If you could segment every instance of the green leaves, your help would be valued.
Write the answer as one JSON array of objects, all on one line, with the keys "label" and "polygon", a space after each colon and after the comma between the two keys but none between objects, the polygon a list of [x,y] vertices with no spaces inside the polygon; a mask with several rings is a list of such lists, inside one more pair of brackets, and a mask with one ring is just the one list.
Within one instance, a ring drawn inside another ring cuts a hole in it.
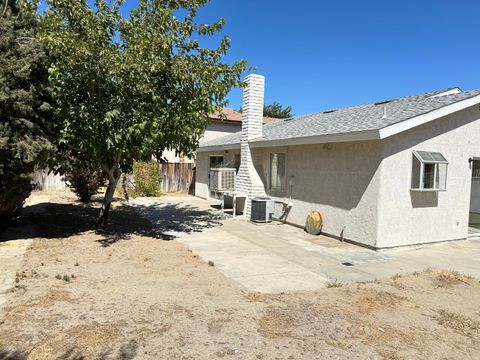
[{"label": "green leaves", "polygon": [[7,216],[20,209],[31,189],[30,176],[36,164],[45,162],[47,157],[54,149],[48,139],[53,135],[54,124],[52,120],[51,105],[51,90],[48,86],[46,59],[44,49],[37,38],[38,20],[35,1],[26,1],[0,0],[0,156],[0,217]]},{"label": "green leaves", "polygon": [[292,107],[290,106],[283,107],[282,105],[277,102],[275,102],[269,105],[264,105],[264,116],[275,118],[288,118],[293,116],[292,111]]},{"label": "green leaves", "polygon": [[201,46],[202,38],[221,32],[224,22],[223,18],[211,25],[197,25],[195,18],[197,10],[208,2],[204,0],[140,0],[128,19],[121,16],[122,0],[112,4],[104,0],[97,0],[91,9],[86,1],[48,0],[49,8],[44,14],[41,26],[41,37],[48,51],[52,65],[49,72],[49,77],[58,105],[57,110],[62,122],[62,138],[58,141],[63,152],[70,153],[72,148],[81,149],[84,158],[100,167],[117,164],[125,171],[130,171],[135,160],[148,159],[168,148],[174,149],[188,156],[193,154],[198,145],[198,139],[208,123],[208,115],[226,105],[225,98],[231,88],[241,85],[240,76],[246,65],[245,60],[231,64],[221,61],[231,45],[228,36],[221,40],[217,48],[209,49]]}]

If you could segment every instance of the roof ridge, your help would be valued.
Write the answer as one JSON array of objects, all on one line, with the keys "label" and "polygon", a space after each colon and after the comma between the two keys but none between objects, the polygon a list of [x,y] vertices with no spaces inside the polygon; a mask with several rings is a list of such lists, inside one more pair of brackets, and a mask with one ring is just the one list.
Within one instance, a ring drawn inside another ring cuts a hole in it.
[{"label": "roof ridge", "polygon": [[[403,99],[413,98],[423,96],[426,98],[429,96],[431,96],[457,88],[459,88],[460,87],[456,86],[451,87],[427,92],[413,95],[408,95],[395,98],[388,99],[367,103],[361,103],[361,104],[345,106],[329,110],[325,110],[311,113],[303,115],[296,116],[286,119],[282,120],[287,121],[308,117],[321,114],[326,112],[326,111],[330,112],[334,112],[342,110],[350,109],[352,108],[365,106],[374,105],[378,103],[385,103],[402,100]],[[455,95],[454,93],[450,95]],[[448,94],[444,96],[449,96]]]},{"label": "roof ridge", "polygon": [[[329,136],[333,138],[342,134],[356,134],[353,138],[363,140],[371,132],[380,130],[435,111],[458,103],[462,106],[469,106],[480,103],[480,89],[456,92],[440,96],[431,96],[456,88],[450,88],[446,90],[440,90],[392,99],[387,106],[378,106],[373,103],[356,105],[342,108],[338,111],[326,114],[321,112],[295,117],[293,121],[285,120],[263,126],[263,137],[254,140],[254,142],[264,142],[266,147],[270,142],[284,144],[290,141],[291,145],[306,144],[313,139],[320,136]],[[201,144],[202,147],[228,146],[239,145],[241,132],[236,132]],[[452,107],[447,111],[457,111],[458,107]],[[382,116],[386,111],[388,116]]]}]

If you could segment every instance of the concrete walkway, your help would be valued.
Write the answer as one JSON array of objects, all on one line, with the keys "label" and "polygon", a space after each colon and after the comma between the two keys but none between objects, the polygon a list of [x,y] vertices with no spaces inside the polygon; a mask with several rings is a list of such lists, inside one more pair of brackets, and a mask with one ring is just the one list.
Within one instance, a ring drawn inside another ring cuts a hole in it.
[{"label": "concrete walkway", "polygon": [[[321,236],[313,236],[306,233],[301,229],[286,225],[257,225],[238,219],[225,219],[210,207],[210,203],[193,197],[165,197],[158,199],[137,199],[133,203],[143,215],[169,233],[177,236],[177,240],[189,247],[206,261],[213,261],[216,267],[226,276],[238,282],[250,290],[268,293],[303,290],[312,290],[324,287],[334,281],[345,283],[367,281],[423,270],[429,267],[457,271],[480,279],[480,240],[469,240],[418,247],[379,251],[370,250]],[[191,215],[197,213],[202,215],[197,221]],[[175,219],[170,230],[168,219]],[[183,224],[183,228],[178,227],[178,223]]]}]

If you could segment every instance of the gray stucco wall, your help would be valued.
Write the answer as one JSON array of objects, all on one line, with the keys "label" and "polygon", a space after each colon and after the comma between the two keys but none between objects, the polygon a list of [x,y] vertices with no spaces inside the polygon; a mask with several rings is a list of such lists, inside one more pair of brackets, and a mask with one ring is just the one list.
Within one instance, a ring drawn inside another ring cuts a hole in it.
[{"label": "gray stucco wall", "polygon": [[230,162],[233,164],[235,154],[239,154],[241,150],[231,150],[227,151],[223,151],[209,152],[210,153],[203,152],[197,153],[196,162],[196,170],[195,195],[205,199],[209,198],[209,190],[208,185],[209,181],[208,177],[210,165],[210,156],[223,156],[225,162]]},{"label": "gray stucco wall", "polygon": [[[480,113],[478,105],[385,139],[379,206],[379,234],[378,247],[388,247],[466,238],[468,231],[468,216],[470,203],[471,181],[471,170],[468,159],[473,156],[480,156],[480,120]],[[439,151],[449,161],[447,179],[446,192],[416,192],[410,190],[412,159],[412,150]]]},{"label": "gray stucco wall", "polygon": [[[321,212],[324,222],[324,232],[340,237],[345,225],[344,238],[371,246],[381,248],[449,240],[462,239],[467,236],[471,189],[471,169],[467,160],[473,156],[480,157],[480,113],[478,105],[470,108],[393,136],[381,141],[352,142],[252,149],[252,156],[258,172],[265,186],[266,193],[278,201],[286,202],[292,205],[287,221],[302,226],[309,212],[315,210]],[[411,191],[412,150],[440,151],[449,161],[446,192],[424,193]],[[273,151],[287,153],[286,186],[282,192],[269,190],[270,155]],[[199,153],[197,159],[197,173],[196,194],[201,197],[208,197],[208,173],[209,155],[224,155],[226,159],[233,158],[238,149],[211,153]]]},{"label": "gray stucco wall", "polygon": [[[379,186],[379,167],[382,159],[383,147],[381,142],[376,141],[356,142],[295,146],[259,149],[263,154],[261,174],[268,195],[275,199],[292,205],[287,221],[301,226],[305,224],[306,217],[312,211],[319,211],[322,215],[324,223],[323,232],[340,237],[345,225],[344,237],[371,246],[375,246],[377,237],[377,221]],[[271,152],[285,152],[287,156],[287,165],[286,186],[284,191],[274,191],[268,188],[270,173],[270,156]]]},{"label": "gray stucco wall", "polygon": [[[379,140],[368,142],[357,142],[266,148],[252,148],[254,164],[264,184],[267,195],[278,201],[289,203],[292,207],[287,219],[289,223],[304,226],[307,215],[312,211],[319,211],[322,215],[324,223],[323,232],[340,237],[345,226],[344,237],[371,246],[376,246],[378,224],[377,219],[380,179],[379,168],[382,159],[383,145]],[[197,154],[196,195],[203,198],[208,198],[208,178],[209,156],[224,155],[226,160],[231,158],[239,151],[231,150]],[[283,152],[287,154],[286,167],[286,188],[282,191],[269,190],[270,164],[270,154],[274,152]]]}]

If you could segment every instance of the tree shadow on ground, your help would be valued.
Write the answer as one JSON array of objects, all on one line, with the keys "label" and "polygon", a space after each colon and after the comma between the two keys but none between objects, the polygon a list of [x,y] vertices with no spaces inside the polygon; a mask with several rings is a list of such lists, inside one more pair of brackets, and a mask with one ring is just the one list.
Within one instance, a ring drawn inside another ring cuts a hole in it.
[{"label": "tree shadow on ground", "polygon": [[25,212],[20,216],[7,222],[6,226],[0,230],[0,242],[11,240],[35,238],[60,239],[90,231],[94,231],[103,237],[98,241],[102,246],[107,247],[121,240],[127,240],[134,236],[144,236],[168,241],[174,239],[174,235],[166,234],[166,232],[182,232],[186,233],[199,232],[207,228],[223,225],[220,220],[225,219],[223,215],[189,205],[170,203],[165,204],[139,205],[133,207],[125,203],[117,204],[110,213],[108,227],[95,229],[95,224],[99,211],[99,204],[94,202],[87,204],[76,202],[68,203],[41,203],[27,207]]},{"label": "tree shadow on ground", "polygon": [[0,360],[25,360],[27,359],[27,355],[19,351],[6,351],[0,350]]},{"label": "tree shadow on ground", "polygon": [[173,240],[173,236],[165,234],[162,230],[154,226],[146,219],[141,216],[131,207],[125,204],[117,205],[114,210],[110,212],[109,224],[106,228],[94,229],[99,210],[97,204],[84,204],[78,203],[42,203],[30,206],[24,214],[7,222],[0,234],[0,242],[11,240],[35,238],[61,239],[89,231],[94,231],[103,237],[98,242],[103,246],[107,247],[120,240],[126,240],[135,235],[164,240]]},{"label": "tree shadow on ground", "polygon": [[226,218],[225,214],[212,211],[208,209],[204,210],[192,205],[181,203],[160,203],[151,205],[134,204],[135,209],[146,218],[150,220],[155,226],[163,231],[168,232],[192,233],[201,232],[205,229],[224,225],[220,222]]},{"label": "tree shadow on ground", "polygon": [[[130,360],[135,358],[137,354],[138,350],[138,344],[136,340],[130,340],[127,344],[123,344],[118,351],[117,356],[111,356],[113,355],[111,351],[107,351],[100,354],[93,358],[96,360],[101,360],[112,359],[112,358],[120,360]],[[55,359],[64,360],[85,360],[88,358],[82,354],[76,346],[70,348],[63,353],[55,357]],[[5,351],[0,349],[0,360],[28,360],[28,354],[20,351]]]}]

